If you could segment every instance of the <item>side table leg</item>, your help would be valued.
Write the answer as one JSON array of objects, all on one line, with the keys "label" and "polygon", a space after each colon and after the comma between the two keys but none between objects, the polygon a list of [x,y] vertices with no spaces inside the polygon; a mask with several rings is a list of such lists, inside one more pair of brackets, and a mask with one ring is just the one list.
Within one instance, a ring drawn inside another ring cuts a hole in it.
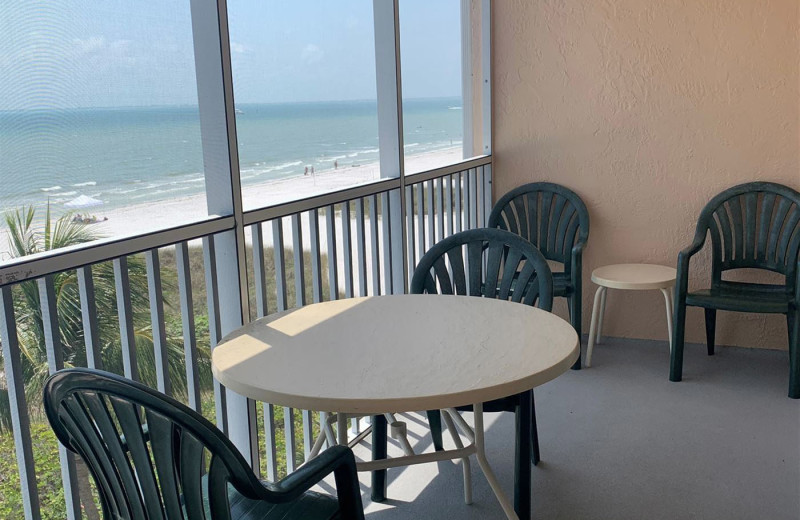
[{"label": "side table leg", "polygon": [[600,309],[598,319],[598,323],[596,335],[596,343],[601,343],[603,329],[605,310],[606,312],[607,290],[604,286],[602,294]]},{"label": "side table leg", "polygon": [[673,330],[672,322],[672,318],[673,308],[670,290],[662,288],[661,291],[665,298],[666,310],[668,333],[668,337],[670,352],[672,351],[672,328]]},{"label": "side table leg", "polygon": [[499,483],[488,462],[485,452],[484,436],[483,403],[477,403],[473,405],[475,426],[474,430],[475,438],[476,456],[478,463],[508,519],[518,520],[512,504],[501,488]]},{"label": "side table leg", "polygon": [[598,315],[600,311],[602,300],[606,291],[605,287],[599,286],[595,296],[593,306],[588,342],[585,365],[589,368],[591,366],[592,356],[594,345],[598,334],[597,329]]}]

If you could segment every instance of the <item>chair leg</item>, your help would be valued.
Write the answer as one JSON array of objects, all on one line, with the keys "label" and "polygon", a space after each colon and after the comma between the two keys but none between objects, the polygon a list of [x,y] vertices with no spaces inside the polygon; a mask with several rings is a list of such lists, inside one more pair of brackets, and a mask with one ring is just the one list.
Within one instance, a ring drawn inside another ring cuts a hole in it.
[{"label": "chair leg", "polygon": [[716,309],[706,308],[704,309],[705,317],[705,323],[707,343],[707,350],[709,357],[715,354],[715,335],[716,313]]},{"label": "chair leg", "polygon": [[787,322],[789,334],[789,346],[790,368],[789,389],[788,396],[793,399],[800,399],[800,310],[791,308],[787,315]]},{"label": "chair leg", "polygon": [[[574,294],[568,297],[568,305],[570,317],[570,322],[572,326],[576,331],[579,339],[580,344],[582,335],[581,327],[582,318],[581,313],[581,299],[578,294]],[[581,352],[579,348],[579,354],[577,359],[571,368],[573,370],[581,370]]]},{"label": "chair leg", "polygon": [[527,391],[520,394],[518,404],[515,411],[516,438],[515,443],[515,466],[514,509],[520,520],[530,520],[531,506],[531,444],[529,440],[531,435],[532,392]]},{"label": "chair leg", "polygon": [[429,410],[426,412],[435,451],[443,451],[442,419],[440,410]]},{"label": "chair leg", "polygon": [[670,357],[670,381],[677,382],[682,380],[682,371],[684,344],[686,309],[686,304],[684,299],[680,297],[674,303],[673,336],[673,346]]},{"label": "chair leg", "polygon": [[[386,418],[382,415],[372,416],[372,460],[387,459],[388,438],[387,433],[387,423]],[[372,472],[371,499],[374,502],[382,502],[386,500],[386,492],[387,470],[377,470]]]},{"label": "chair leg", "polygon": [[531,456],[532,464],[537,465],[540,461],[540,454],[538,430],[537,424],[534,391],[531,390]]}]

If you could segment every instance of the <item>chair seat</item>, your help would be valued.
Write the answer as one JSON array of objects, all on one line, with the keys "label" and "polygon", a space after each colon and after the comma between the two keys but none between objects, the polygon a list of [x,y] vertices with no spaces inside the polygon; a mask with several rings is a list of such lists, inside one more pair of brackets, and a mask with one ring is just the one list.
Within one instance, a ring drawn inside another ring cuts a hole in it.
[{"label": "chair seat", "polygon": [[[229,498],[231,509],[231,520],[336,520],[340,519],[338,502],[336,498],[328,495],[310,491],[306,492],[299,498],[288,503],[276,504],[263,501],[248,499],[235,490],[233,486],[229,486]],[[206,512],[207,518],[211,518],[207,501],[206,505]],[[207,487],[207,474],[203,479],[203,484]]]},{"label": "chair seat", "polygon": [[574,286],[572,285],[570,277],[565,272],[553,272],[553,297],[564,297],[570,295],[574,292]]},{"label": "chair seat", "polygon": [[731,283],[725,286],[688,293],[685,300],[687,305],[731,311],[761,313],[787,313],[793,301],[792,295],[786,292],[785,287],[772,285],[760,284]]}]

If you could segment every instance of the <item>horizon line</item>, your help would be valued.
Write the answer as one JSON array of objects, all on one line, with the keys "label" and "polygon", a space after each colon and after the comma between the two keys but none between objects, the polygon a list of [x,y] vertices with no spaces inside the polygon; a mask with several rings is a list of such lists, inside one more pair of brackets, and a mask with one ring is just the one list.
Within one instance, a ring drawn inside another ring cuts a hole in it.
[{"label": "horizon line", "polygon": [[[191,108],[198,107],[198,104],[177,103],[179,104],[172,104],[136,105],[96,106],[47,107],[23,108],[0,108],[0,113],[9,112],[41,111],[56,110],[96,110],[119,109],[150,108]],[[373,102],[377,103],[377,98],[360,98],[362,99],[316,100],[288,101],[258,102],[247,102],[235,103],[234,106],[259,105],[280,105],[330,103],[365,102]],[[456,95],[444,96],[423,96],[404,98],[405,101],[428,100],[448,99],[461,98],[460,94]]]}]

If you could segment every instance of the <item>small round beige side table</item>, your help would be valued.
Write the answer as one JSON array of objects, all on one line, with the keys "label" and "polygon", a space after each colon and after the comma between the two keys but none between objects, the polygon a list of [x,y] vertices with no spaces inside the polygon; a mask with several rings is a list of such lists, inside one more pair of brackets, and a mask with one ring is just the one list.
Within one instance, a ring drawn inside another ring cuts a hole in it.
[{"label": "small round beige side table", "polygon": [[676,279],[676,269],[671,267],[651,264],[617,264],[597,268],[592,273],[591,281],[599,286],[595,295],[591,320],[585,365],[590,368],[594,344],[600,342],[603,318],[605,311],[607,289],[634,290],[660,290],[665,297],[669,345],[672,346],[672,297],[671,292]]}]

